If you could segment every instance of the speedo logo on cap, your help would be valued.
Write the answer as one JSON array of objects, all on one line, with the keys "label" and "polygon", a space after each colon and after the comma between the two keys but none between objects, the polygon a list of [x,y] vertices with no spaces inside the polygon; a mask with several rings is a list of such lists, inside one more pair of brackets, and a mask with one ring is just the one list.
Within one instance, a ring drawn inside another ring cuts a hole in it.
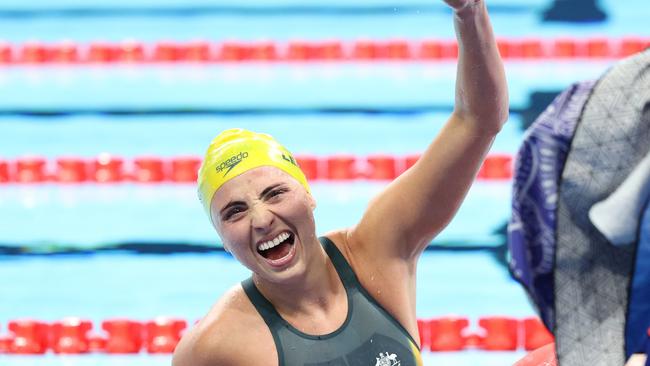
[{"label": "speedo logo on cap", "polygon": [[220,173],[225,170],[224,177],[236,166],[249,156],[248,152],[240,152],[239,154],[232,156],[218,165],[216,168],[216,172]]}]

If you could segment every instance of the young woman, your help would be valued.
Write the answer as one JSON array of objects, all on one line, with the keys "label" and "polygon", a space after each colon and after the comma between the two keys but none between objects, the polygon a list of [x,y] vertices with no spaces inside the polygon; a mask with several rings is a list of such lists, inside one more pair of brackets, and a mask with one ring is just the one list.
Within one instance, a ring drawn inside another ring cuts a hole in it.
[{"label": "young woman", "polygon": [[225,293],[203,320],[184,336],[174,355],[173,366],[232,365],[252,366],[295,365],[421,365],[416,316],[416,266],[420,255],[433,238],[449,223],[466,195],[488,150],[508,116],[508,98],[503,66],[496,46],[484,0],[444,0],[452,8],[459,46],[459,53],[455,109],[442,130],[415,165],[392,183],[370,203],[360,223],[317,238],[313,212],[316,205],[303,174],[288,151],[269,136],[239,129],[224,131],[211,143],[199,175],[199,196],[227,251],[253,272],[252,277]]}]

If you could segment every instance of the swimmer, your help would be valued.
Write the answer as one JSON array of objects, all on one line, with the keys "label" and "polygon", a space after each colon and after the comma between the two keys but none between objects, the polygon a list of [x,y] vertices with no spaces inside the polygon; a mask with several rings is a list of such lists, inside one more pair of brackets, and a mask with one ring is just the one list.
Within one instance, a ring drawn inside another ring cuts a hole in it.
[{"label": "swimmer", "polygon": [[200,366],[391,365],[410,366],[421,365],[416,314],[416,267],[420,256],[430,242],[451,220],[467,193],[492,143],[508,117],[508,95],[504,71],[490,23],[485,2],[481,0],[443,0],[452,8],[459,49],[455,108],[441,131],[414,166],[390,184],[372,200],[360,221],[355,225],[317,237],[313,212],[316,204],[306,180],[289,151],[268,135],[237,129],[224,131],[215,138],[209,147],[199,174],[199,197],[226,250],[252,272],[252,277],[226,292],[202,320],[183,337],[174,354],[173,366]]}]

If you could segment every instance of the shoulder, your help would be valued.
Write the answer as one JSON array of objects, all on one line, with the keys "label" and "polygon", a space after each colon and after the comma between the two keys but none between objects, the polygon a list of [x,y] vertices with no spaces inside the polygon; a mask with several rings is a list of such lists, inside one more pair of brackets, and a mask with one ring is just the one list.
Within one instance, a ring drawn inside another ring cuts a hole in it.
[{"label": "shoulder", "polygon": [[414,339],[418,338],[415,308],[415,270],[409,261],[393,257],[382,256],[380,251],[373,251],[373,243],[363,242],[364,238],[357,235],[353,228],[328,233],[324,236],[333,242],[346,259],[356,276],[360,286],[364,288],[368,296],[374,300],[411,334]]},{"label": "shoulder", "polygon": [[374,276],[377,271],[383,271],[390,270],[393,275],[410,273],[414,262],[400,257],[388,256],[381,249],[381,243],[374,242],[373,238],[368,238],[363,232],[359,232],[356,227],[352,227],[326,233],[324,237],[328,238],[341,252],[360,280],[367,276]]},{"label": "shoulder", "polygon": [[361,266],[359,262],[364,262],[364,254],[358,244],[354,243],[354,240],[351,235],[352,232],[350,228],[346,228],[328,232],[322,236],[327,239],[338,249],[357,276],[359,276],[359,270]]},{"label": "shoulder", "polygon": [[[184,335],[174,353],[172,366],[204,366],[270,365],[269,360],[277,360],[277,354],[271,333],[266,325],[244,292],[239,284],[225,293],[202,320]],[[256,347],[249,347],[253,339]]]}]

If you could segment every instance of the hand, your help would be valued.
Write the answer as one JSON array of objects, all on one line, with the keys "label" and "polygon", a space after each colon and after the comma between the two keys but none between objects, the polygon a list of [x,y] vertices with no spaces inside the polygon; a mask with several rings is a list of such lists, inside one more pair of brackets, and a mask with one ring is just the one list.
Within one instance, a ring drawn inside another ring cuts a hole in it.
[{"label": "hand", "polygon": [[470,6],[476,5],[482,1],[483,0],[444,0],[444,2],[456,11],[458,11],[466,8]]},{"label": "hand", "polygon": [[633,354],[626,364],[626,366],[641,366],[645,365],[646,360],[648,356],[641,354]]}]

